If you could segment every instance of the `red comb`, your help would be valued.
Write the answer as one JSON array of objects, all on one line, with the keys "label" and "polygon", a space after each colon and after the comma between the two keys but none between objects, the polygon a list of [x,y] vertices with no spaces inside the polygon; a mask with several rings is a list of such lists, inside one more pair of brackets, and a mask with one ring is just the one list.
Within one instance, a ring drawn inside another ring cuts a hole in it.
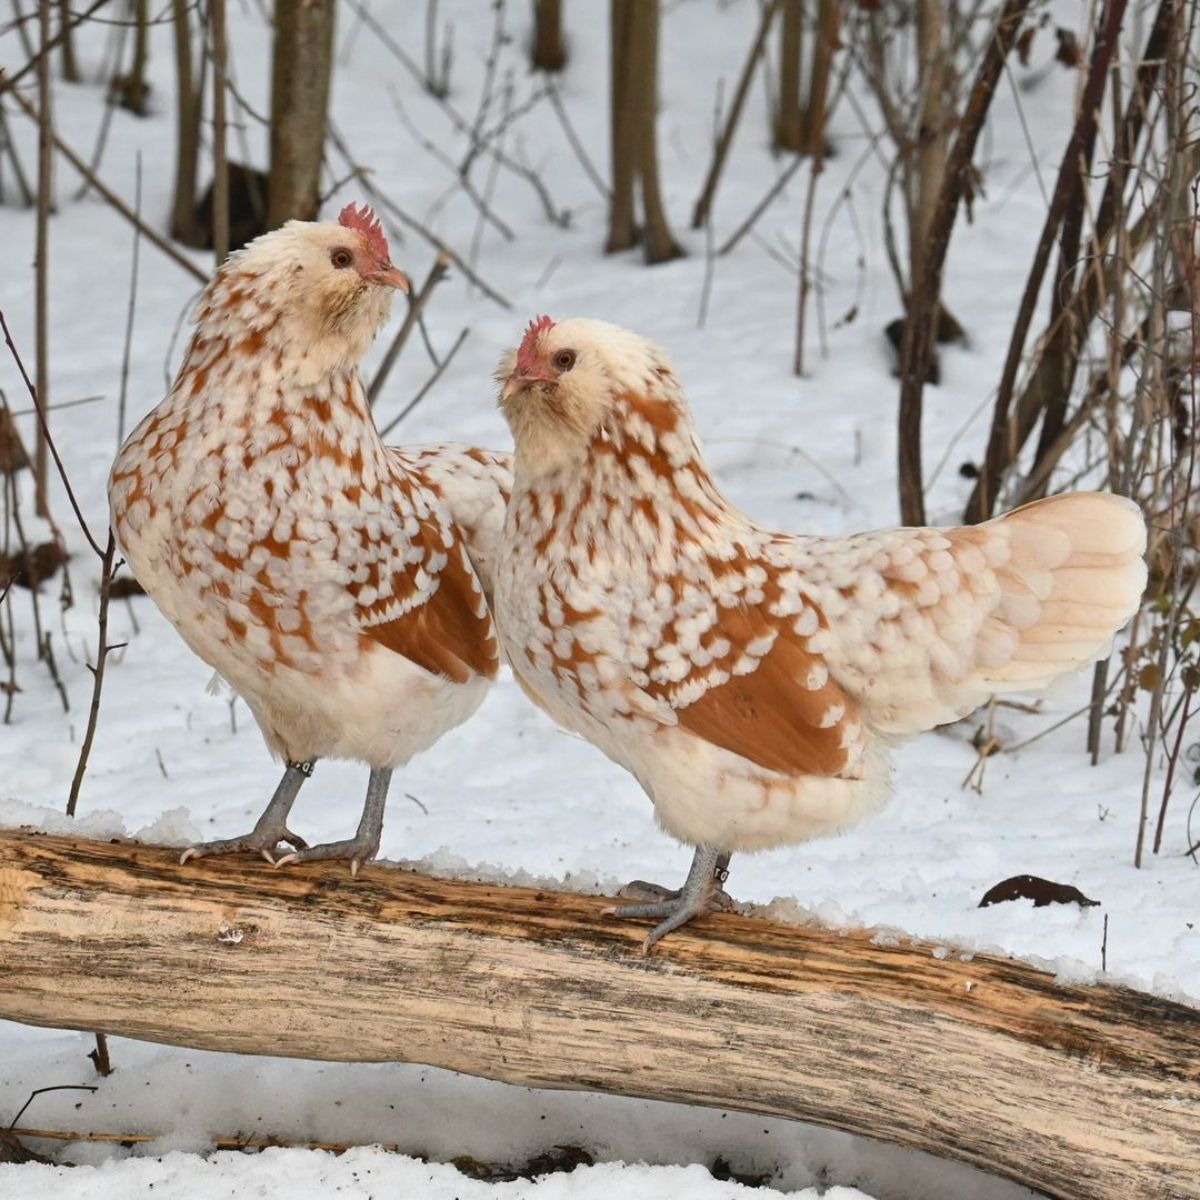
[{"label": "red comb", "polygon": [[554,327],[555,322],[545,314],[536,318],[530,322],[517,353],[516,366],[519,371],[528,372],[534,369],[536,361],[536,344],[540,336]]},{"label": "red comb", "polygon": [[375,256],[383,262],[390,262],[390,251],[380,222],[370,207],[366,205],[357,206],[353,203],[345,206],[339,213],[338,221],[342,226],[356,231],[363,235]]}]

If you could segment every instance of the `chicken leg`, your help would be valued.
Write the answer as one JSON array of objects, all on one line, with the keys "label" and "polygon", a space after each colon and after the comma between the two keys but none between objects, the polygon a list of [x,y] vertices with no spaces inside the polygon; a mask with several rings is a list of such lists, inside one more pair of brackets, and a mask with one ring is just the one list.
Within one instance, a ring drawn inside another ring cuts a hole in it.
[{"label": "chicken leg", "polygon": [[362,863],[374,858],[379,849],[385,805],[393,769],[372,767],[362,814],[355,838],[300,848],[277,859],[273,865],[277,867],[289,864],[313,861],[346,859],[350,861],[352,875],[356,875]]},{"label": "chicken leg", "polygon": [[281,841],[303,850],[308,843],[288,829],[287,820],[301,785],[313,772],[314,762],[303,762],[288,762],[284,774],[271,799],[252,831],[243,836],[206,842],[188,847],[181,855],[180,864],[186,863],[188,859],[243,852],[258,852],[269,863],[275,863],[274,852]]},{"label": "chicken leg", "polygon": [[649,932],[643,943],[643,953],[647,952],[654,943],[699,915],[715,909],[727,909],[732,902],[721,886],[727,877],[731,854],[712,845],[700,845],[696,849],[686,881],[681,889],[670,890],[657,885],[636,881],[625,890],[632,893],[659,897],[651,902],[612,906],[604,910],[605,915],[628,917],[658,917],[665,918]]}]

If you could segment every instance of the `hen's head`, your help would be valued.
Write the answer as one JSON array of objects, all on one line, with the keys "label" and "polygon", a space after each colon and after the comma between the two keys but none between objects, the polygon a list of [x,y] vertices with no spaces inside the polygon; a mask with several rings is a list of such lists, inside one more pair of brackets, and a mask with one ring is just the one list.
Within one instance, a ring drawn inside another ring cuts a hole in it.
[{"label": "hen's head", "polygon": [[330,365],[356,365],[389,315],[394,290],[409,291],[408,278],[391,263],[389,248],[380,223],[368,207],[349,205],[342,209],[337,222],[291,222],[254,240],[227,260],[215,284],[206,310],[219,320],[223,309],[248,307],[249,313],[238,314],[255,324],[276,323],[283,342],[298,349],[305,357],[326,359]]},{"label": "hen's head", "polygon": [[549,473],[581,462],[593,438],[627,419],[631,404],[641,412],[661,410],[672,426],[681,415],[682,397],[665,351],[646,338],[608,322],[579,318],[556,322],[543,315],[530,323],[518,348],[505,352],[495,374],[501,386],[500,405],[512,431],[524,472],[535,474]]}]

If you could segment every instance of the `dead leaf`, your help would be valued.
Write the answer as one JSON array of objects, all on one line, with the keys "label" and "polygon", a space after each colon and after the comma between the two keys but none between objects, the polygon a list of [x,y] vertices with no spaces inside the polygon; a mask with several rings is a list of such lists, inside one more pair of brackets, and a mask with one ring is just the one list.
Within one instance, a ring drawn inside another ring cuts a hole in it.
[{"label": "dead leaf", "polygon": [[1069,67],[1078,67],[1082,59],[1082,53],[1077,39],[1073,31],[1058,26],[1056,30],[1056,36],[1058,40],[1058,47],[1055,57],[1057,61]]},{"label": "dead leaf", "polygon": [[1043,907],[1053,904],[1075,903],[1082,907],[1099,906],[1100,902],[1088,898],[1074,886],[1062,884],[1027,874],[1011,877],[995,885],[986,892],[979,903],[980,907],[1021,899],[1032,899],[1035,907]]}]

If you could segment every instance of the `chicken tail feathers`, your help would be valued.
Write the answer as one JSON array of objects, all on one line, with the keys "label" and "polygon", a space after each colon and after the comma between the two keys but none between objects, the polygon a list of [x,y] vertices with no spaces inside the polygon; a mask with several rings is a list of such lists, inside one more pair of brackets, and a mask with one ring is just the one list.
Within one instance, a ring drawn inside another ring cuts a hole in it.
[{"label": "chicken tail feathers", "polygon": [[1114,636],[1135,613],[1146,584],[1146,525],[1140,509],[1132,501],[1112,494],[1082,492],[1042,499],[995,519],[982,528],[1003,538],[1009,550],[1005,561],[995,569],[1002,596],[992,618],[1016,633],[1016,644],[1004,662],[977,661],[975,677],[991,691],[1036,689],[1107,654]]}]

